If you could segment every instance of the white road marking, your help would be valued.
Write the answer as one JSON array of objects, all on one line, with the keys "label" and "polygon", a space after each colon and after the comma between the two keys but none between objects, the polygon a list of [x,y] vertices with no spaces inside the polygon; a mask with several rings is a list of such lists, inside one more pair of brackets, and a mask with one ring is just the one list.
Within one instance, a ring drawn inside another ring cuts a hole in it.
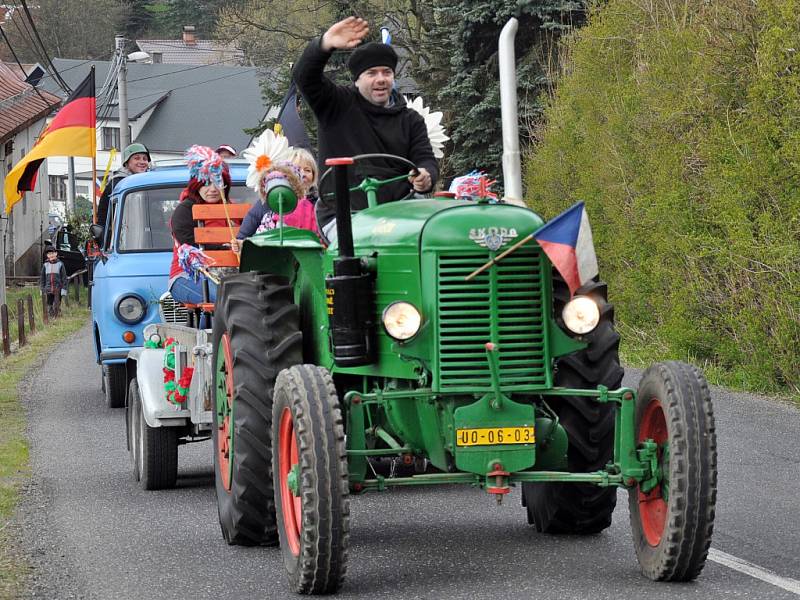
[{"label": "white road marking", "polygon": [[734,556],[710,547],[708,554],[708,559],[717,563],[793,593],[800,596],[800,581],[794,579],[781,576],[773,572]]}]

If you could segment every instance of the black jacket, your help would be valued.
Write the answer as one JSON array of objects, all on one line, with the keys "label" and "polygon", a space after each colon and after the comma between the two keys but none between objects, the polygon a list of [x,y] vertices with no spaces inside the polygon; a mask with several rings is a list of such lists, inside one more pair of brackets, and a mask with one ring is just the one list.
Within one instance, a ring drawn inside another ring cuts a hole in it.
[{"label": "black jacket", "polygon": [[187,197],[177,205],[171,217],[170,226],[173,236],[180,246],[182,244],[196,245],[194,234],[194,230],[196,223],[192,215],[192,207],[196,204],[196,200],[191,197]]},{"label": "black jacket", "polygon": [[[387,108],[375,105],[364,98],[354,86],[338,86],[324,76],[323,71],[332,53],[323,51],[320,46],[320,39],[315,39],[307,46],[294,69],[294,79],[303,97],[315,114],[318,123],[319,157],[320,174],[326,171],[325,160],[332,157],[344,157],[370,153],[384,153],[398,155],[408,159],[418,167],[427,168],[435,185],[439,169],[428,137],[424,120],[419,114],[405,106],[405,102],[395,94],[396,104]],[[320,193],[326,195],[317,202],[317,215],[320,228],[335,216],[335,201],[326,194],[334,189],[331,175],[331,180]],[[413,189],[409,183],[402,181],[380,189],[378,199],[379,203],[400,199]],[[367,169],[367,174],[385,178],[411,170],[398,161],[369,161],[369,164],[383,169],[382,173]],[[360,192],[351,193],[351,210],[356,211],[367,207],[366,197]],[[356,169],[350,168],[350,187],[357,185],[361,178]]]}]

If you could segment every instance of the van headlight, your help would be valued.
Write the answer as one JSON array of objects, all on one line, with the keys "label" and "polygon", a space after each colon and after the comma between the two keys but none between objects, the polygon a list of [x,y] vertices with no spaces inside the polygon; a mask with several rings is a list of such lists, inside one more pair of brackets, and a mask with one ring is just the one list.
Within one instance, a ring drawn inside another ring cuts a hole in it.
[{"label": "van headlight", "polygon": [[119,320],[127,324],[135,324],[139,322],[144,318],[146,311],[146,305],[143,299],[138,296],[132,295],[128,295],[121,298],[117,303],[115,307],[115,314]]},{"label": "van headlight", "polygon": [[419,331],[422,321],[420,312],[411,304],[407,302],[399,301],[388,305],[383,313],[382,320],[384,327],[389,335],[396,340],[402,341],[410,339]]},{"label": "van headlight", "polygon": [[599,309],[597,304],[590,298],[586,296],[576,296],[565,305],[562,312],[562,316],[565,326],[571,331],[577,334],[585,334],[591,332],[599,324]]}]

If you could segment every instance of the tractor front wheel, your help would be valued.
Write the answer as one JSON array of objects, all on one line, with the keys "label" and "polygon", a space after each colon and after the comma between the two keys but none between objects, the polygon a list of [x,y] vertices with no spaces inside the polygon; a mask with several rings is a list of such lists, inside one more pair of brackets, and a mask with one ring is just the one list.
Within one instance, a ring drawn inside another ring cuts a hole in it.
[{"label": "tractor front wheel", "polygon": [[642,483],[629,490],[629,507],[635,550],[643,573],[652,580],[675,581],[691,581],[703,570],[712,536],[717,484],[715,428],[712,403],[707,383],[698,368],[679,362],[653,364],[644,374],[639,386],[635,416],[637,443],[654,442],[658,465],[653,479]]},{"label": "tractor front wheel", "polygon": [[345,575],[349,533],[348,471],[342,413],[332,378],[327,370],[311,365],[298,365],[280,372],[276,383],[273,407],[273,474],[279,536],[284,562],[292,589],[300,594],[326,594],[335,592],[342,584]]}]

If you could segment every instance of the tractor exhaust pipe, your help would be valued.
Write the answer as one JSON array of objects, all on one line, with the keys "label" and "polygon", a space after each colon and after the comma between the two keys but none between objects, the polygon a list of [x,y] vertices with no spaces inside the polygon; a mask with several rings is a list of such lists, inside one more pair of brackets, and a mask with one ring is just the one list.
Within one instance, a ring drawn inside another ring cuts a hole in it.
[{"label": "tractor exhaust pipe", "polygon": [[374,294],[371,274],[365,269],[360,258],[355,256],[350,209],[348,167],[354,164],[353,158],[332,158],[326,160],[326,165],[334,167],[336,198],[336,217],[338,257],[333,260],[333,275],[326,277],[326,303],[329,321],[329,333],[335,364],[340,367],[351,367],[369,364],[375,362],[374,325]]},{"label": "tractor exhaust pipe", "polygon": [[526,206],[523,199],[519,143],[517,103],[517,89],[514,42],[518,27],[518,19],[511,17],[500,33],[498,53],[501,106],[503,153],[502,161],[503,167],[504,193],[504,202]]}]

